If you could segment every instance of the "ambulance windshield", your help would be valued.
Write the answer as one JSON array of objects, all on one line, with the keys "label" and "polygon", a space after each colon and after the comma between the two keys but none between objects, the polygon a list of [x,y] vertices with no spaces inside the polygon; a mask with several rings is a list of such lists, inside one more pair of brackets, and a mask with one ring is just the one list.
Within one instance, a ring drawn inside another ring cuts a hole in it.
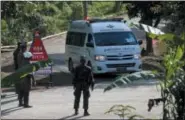
[{"label": "ambulance windshield", "polygon": [[128,45],[134,45],[138,44],[136,39],[132,32],[102,32],[100,33],[96,33],[94,34],[95,42],[97,46],[113,46]]}]

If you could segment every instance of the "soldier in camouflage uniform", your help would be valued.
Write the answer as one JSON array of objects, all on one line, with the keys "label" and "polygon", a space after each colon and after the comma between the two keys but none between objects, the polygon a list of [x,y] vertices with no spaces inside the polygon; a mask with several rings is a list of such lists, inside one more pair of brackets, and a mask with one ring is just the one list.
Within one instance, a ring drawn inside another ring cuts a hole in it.
[{"label": "soldier in camouflage uniform", "polygon": [[78,113],[79,104],[82,90],[83,92],[83,98],[84,102],[83,100],[84,116],[85,116],[89,115],[88,110],[89,100],[88,102],[90,95],[89,87],[91,86],[92,91],[94,88],[94,81],[91,69],[87,66],[85,65],[86,61],[84,57],[81,57],[80,62],[82,63],[74,69],[74,76],[73,83],[72,83],[74,87],[75,91],[74,92],[75,99],[74,103],[75,115],[79,114]]},{"label": "soldier in camouflage uniform", "polygon": [[[18,92],[19,106],[24,106],[26,108],[32,107],[30,106],[29,105],[29,94],[31,87],[31,77],[32,76],[28,75],[27,76],[23,78],[23,79],[18,82],[19,86]],[[18,56],[19,60],[17,61],[19,61],[19,65],[20,67],[24,67],[26,65],[30,64],[29,61],[32,56],[33,55],[29,52],[26,52],[27,47],[25,46],[27,45],[23,45],[22,48],[22,49],[19,55],[18,54],[19,58]],[[24,100],[24,104],[23,102]]]}]

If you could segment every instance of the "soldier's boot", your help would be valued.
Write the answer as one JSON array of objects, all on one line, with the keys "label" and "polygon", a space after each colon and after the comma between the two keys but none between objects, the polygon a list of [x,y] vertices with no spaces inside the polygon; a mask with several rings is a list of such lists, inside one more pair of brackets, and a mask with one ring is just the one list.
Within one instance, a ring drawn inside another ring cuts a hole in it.
[{"label": "soldier's boot", "polygon": [[78,113],[78,110],[80,101],[81,91],[79,91],[75,90],[74,94],[75,96],[74,107],[75,111],[75,115],[79,114]]},{"label": "soldier's boot", "polygon": [[19,106],[18,104],[19,107],[23,106],[22,101],[23,100],[19,99]]},{"label": "soldier's boot", "polygon": [[19,106],[18,104],[19,107],[23,106],[23,104],[22,101],[23,103],[22,97],[24,96],[22,96],[21,92],[19,92],[18,96]]},{"label": "soldier's boot", "polygon": [[29,105],[29,94],[30,93],[26,92],[24,94],[24,108],[30,108],[33,107]]},{"label": "soldier's boot", "polygon": [[28,105],[24,105],[24,108],[31,108],[33,106]]},{"label": "soldier's boot", "polygon": [[87,116],[91,114],[88,113],[88,109],[89,103],[88,99],[90,95],[89,91],[84,91],[84,99],[83,103],[84,101],[83,105],[84,111],[84,116]]},{"label": "soldier's boot", "polygon": [[78,115],[79,114],[78,109],[75,109],[75,115]]},{"label": "soldier's boot", "polygon": [[84,112],[84,116],[89,116],[90,115],[87,109],[85,109]]}]

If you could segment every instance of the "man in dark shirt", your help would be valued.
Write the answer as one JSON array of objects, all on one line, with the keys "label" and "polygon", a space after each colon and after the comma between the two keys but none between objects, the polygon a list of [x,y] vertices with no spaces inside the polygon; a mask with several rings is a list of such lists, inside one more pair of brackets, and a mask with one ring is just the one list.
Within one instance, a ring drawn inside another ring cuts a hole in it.
[{"label": "man in dark shirt", "polygon": [[[21,42],[18,42],[17,44],[17,48],[16,49],[13,53],[14,65],[14,69],[17,70],[19,66],[18,65],[18,55],[21,49]],[[15,84],[15,91],[17,95],[18,93],[18,84]]]},{"label": "man in dark shirt", "polygon": [[75,115],[79,114],[78,113],[79,104],[82,90],[83,92],[83,100],[84,116],[91,115],[88,112],[89,100],[88,102],[90,95],[89,87],[91,86],[92,91],[94,88],[94,81],[91,69],[87,66],[85,65],[86,61],[84,57],[81,57],[80,62],[81,64],[75,68],[74,73],[73,85],[75,90],[74,93],[75,99],[74,103]]},{"label": "man in dark shirt", "polygon": [[18,54],[20,52],[21,48],[21,43],[19,41],[17,44],[17,48],[16,49],[13,53],[14,62],[15,70],[19,69],[18,68],[18,60],[17,62],[18,58],[17,60]]},{"label": "man in dark shirt", "polygon": [[[19,106],[24,106],[26,108],[32,107],[30,106],[29,105],[29,94],[31,87],[31,76],[29,73],[27,76],[23,78],[19,81],[18,80],[19,87],[18,92]],[[18,58],[18,61],[20,68],[25,66],[26,65],[30,64],[29,61],[31,59],[32,55],[30,52],[26,52],[26,47],[27,49],[26,45],[21,47],[23,48],[22,49],[18,56],[19,60]],[[25,101],[24,102],[24,103],[21,102]]]}]

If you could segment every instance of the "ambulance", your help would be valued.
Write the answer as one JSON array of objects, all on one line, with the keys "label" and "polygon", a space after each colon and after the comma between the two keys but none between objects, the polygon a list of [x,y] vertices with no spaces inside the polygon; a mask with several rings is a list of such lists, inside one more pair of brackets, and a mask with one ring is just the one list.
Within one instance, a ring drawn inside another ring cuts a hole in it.
[{"label": "ambulance", "polygon": [[87,61],[87,65],[90,66],[94,74],[113,73],[130,73],[140,71],[142,70],[142,65],[140,53],[141,53],[140,44],[142,44],[142,41],[137,40],[131,29],[123,22],[123,19],[119,18],[114,18],[112,19],[96,19],[78,20],[72,21],[67,32],[65,50],[65,63],[67,64],[69,71],[72,71],[75,66],[79,65],[80,60],[80,56],[85,56],[85,57]]}]

